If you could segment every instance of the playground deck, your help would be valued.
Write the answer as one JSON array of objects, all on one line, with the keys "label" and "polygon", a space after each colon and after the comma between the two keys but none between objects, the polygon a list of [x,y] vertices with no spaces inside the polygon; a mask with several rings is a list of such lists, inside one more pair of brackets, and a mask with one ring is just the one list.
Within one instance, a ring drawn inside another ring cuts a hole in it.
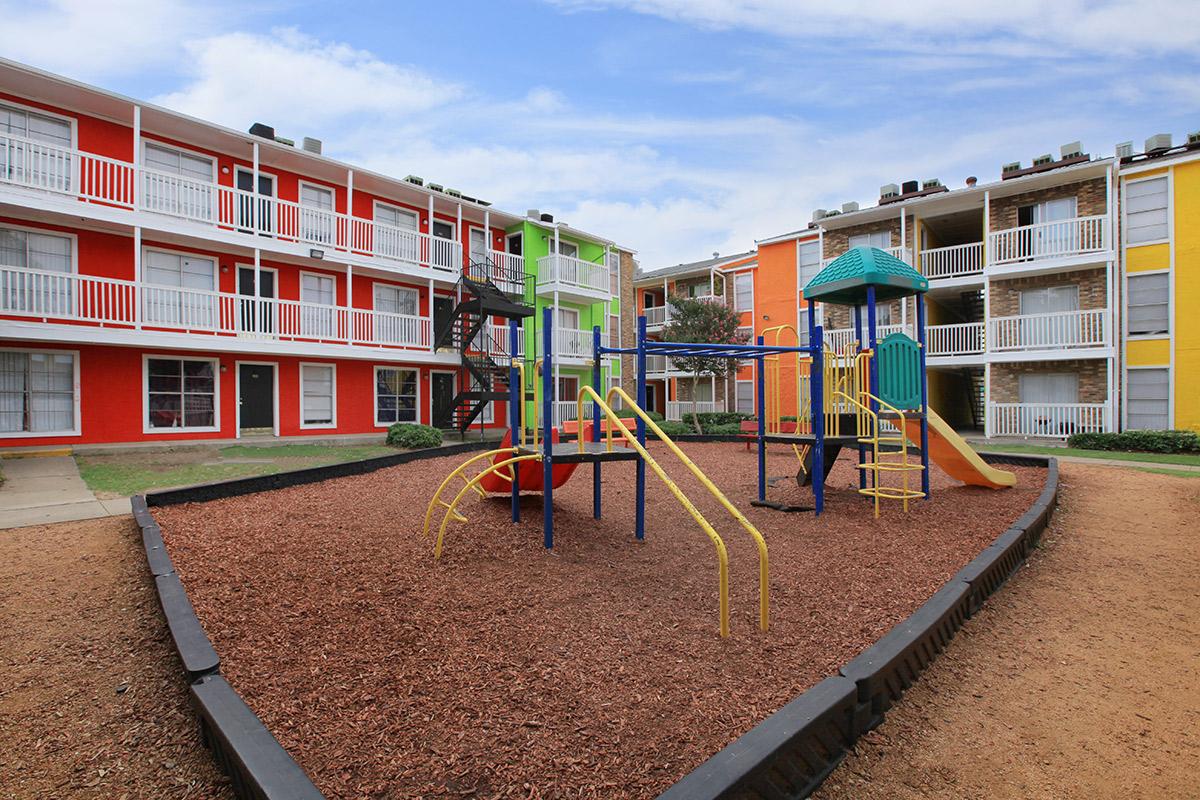
[{"label": "playground deck", "polygon": [[[421,533],[425,503],[461,457],[428,460],[364,475],[232,499],[156,509],[173,560],[222,659],[222,672],[328,797],[393,796],[652,797],[802,691],[832,672],[910,613],[1026,509],[1040,491],[1045,471],[1017,467],[1018,487],[1002,492],[962,486],[933,470],[934,499],[873,518],[847,454],[835,465],[827,486],[825,515],[785,514],[749,506],[756,485],[756,454],[735,443],[685,444],[685,450],[757,526],[771,547],[771,630],[757,630],[757,561],[754,543],[685,471],[673,467],[670,474],[716,526],[730,551],[732,636],[719,638],[714,547],[658,480],[648,484],[646,541],[634,542],[634,465],[614,465],[603,472],[605,519],[591,518],[592,481],[582,474],[555,492],[558,537],[553,552],[543,548],[539,495],[523,498],[523,522],[511,524],[509,498],[473,501],[462,508],[471,521],[451,527],[440,563]],[[786,503],[811,502],[811,493],[783,479],[774,483],[768,498]],[[771,477],[795,474],[792,449],[775,445],[768,465]],[[655,457],[675,467],[662,445],[650,445]]]},{"label": "playground deck", "polygon": [[[626,446],[624,440],[618,441],[615,436],[611,452],[605,442],[584,442],[584,448],[581,453],[578,442],[558,442],[553,445],[552,456],[555,463],[586,463],[622,461],[635,461],[639,458],[637,452]],[[519,455],[541,454],[542,450],[525,447],[517,449]]]}]

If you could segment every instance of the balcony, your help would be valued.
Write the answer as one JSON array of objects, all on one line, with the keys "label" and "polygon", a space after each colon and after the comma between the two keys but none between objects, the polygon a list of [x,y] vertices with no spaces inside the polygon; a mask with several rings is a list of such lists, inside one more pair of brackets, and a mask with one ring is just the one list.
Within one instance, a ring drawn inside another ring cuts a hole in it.
[{"label": "balcony", "polygon": [[670,376],[691,375],[678,367],[677,367],[673,359],[663,355],[646,355],[646,372],[648,378],[663,378]]},{"label": "balcony", "polygon": [[984,267],[983,242],[976,242],[945,247],[927,249],[920,252],[920,270],[923,275],[931,280],[963,277],[982,274]]},{"label": "balcony", "polygon": [[96,155],[0,133],[0,185],[35,190],[68,199],[88,202],[98,215],[111,216],[111,210],[144,212],[170,221],[246,239],[242,244],[280,250],[294,255],[307,255],[311,248],[336,251],[366,259],[368,264],[381,269],[404,269],[447,273],[447,280],[455,280],[463,265],[463,249],[459,242],[330,211],[209,182],[195,180]]},{"label": "balcony", "polygon": [[988,234],[988,268],[1001,268],[1005,271],[1015,271],[1031,266],[1041,266],[1053,261],[1055,266],[1074,263],[1091,263],[1106,257],[1111,248],[1106,214],[1064,220],[1037,223]]},{"label": "balcony", "polygon": [[[493,250],[488,250],[487,257],[486,276],[506,294],[524,297],[526,292],[526,277],[524,256]],[[477,267],[473,264],[472,269]]]},{"label": "balcony", "polygon": [[[95,334],[73,339],[103,341],[119,338],[126,331],[136,335],[129,342],[154,345],[154,334],[167,333],[197,335],[196,347],[211,347],[220,342],[220,349],[257,349],[274,342],[298,343],[288,351],[312,352],[310,345],[337,345],[431,352],[431,319],[423,317],[270,298],[256,298],[235,294],[144,284],[117,279],[0,267],[0,316],[61,325],[75,332],[95,326]],[[251,348],[226,346],[230,340],[254,342]]]},{"label": "balcony", "polygon": [[[560,426],[565,421],[578,419],[578,404],[576,400],[556,400],[552,402],[553,420],[555,426]],[[583,409],[583,416],[585,421],[591,421],[593,416],[591,400],[584,402]],[[539,406],[539,414],[541,410]]]},{"label": "balcony", "polygon": [[1062,439],[1076,433],[1104,432],[1112,430],[1110,409],[1108,403],[989,403],[987,409],[987,436],[1012,436]]},{"label": "balcony", "polygon": [[690,414],[694,411],[698,413],[725,412],[725,403],[723,399],[712,401],[697,401],[693,404],[691,400],[677,401],[667,401],[665,419],[672,421],[682,421],[683,414]]},{"label": "balcony", "polygon": [[[887,248],[877,248],[888,254],[893,256],[911,265],[913,262],[911,249],[904,247],[891,247]],[[845,254],[845,252],[839,254],[833,259],[824,259],[822,262],[822,268],[838,257]]]},{"label": "balcony", "polygon": [[1108,347],[1111,340],[1109,332],[1109,318],[1107,309],[1084,310],[993,318],[989,323],[988,346],[992,352],[1009,352],[1047,350],[1060,357],[1070,357],[1061,351]]},{"label": "balcony", "polygon": [[[565,328],[555,328],[552,333],[554,340],[554,358],[561,364],[579,365],[590,364],[593,357],[593,332],[589,330],[584,330]],[[542,337],[539,332],[537,344],[537,354],[539,358],[544,357],[544,350]],[[607,346],[608,338],[607,333],[601,332],[601,346]]]},{"label": "balcony", "polygon": [[[671,320],[670,303],[662,305],[644,308],[643,313],[647,321],[647,330],[655,330],[660,329]],[[725,298],[721,295],[698,295],[687,299],[719,304],[724,304]]]},{"label": "balcony", "polygon": [[538,269],[537,290],[539,295],[547,295],[557,293],[568,300],[585,303],[599,302],[610,298],[610,275],[606,265],[588,261],[575,257],[558,254],[552,254],[538,259]]},{"label": "balcony", "polygon": [[[927,354],[929,358],[983,355],[985,348],[983,322],[972,322],[927,326],[926,333]],[[839,352],[857,340],[854,329],[834,329],[825,332],[826,347]],[[878,327],[876,340],[880,341],[895,332],[902,332],[915,339],[915,330],[914,326],[887,325]]]}]

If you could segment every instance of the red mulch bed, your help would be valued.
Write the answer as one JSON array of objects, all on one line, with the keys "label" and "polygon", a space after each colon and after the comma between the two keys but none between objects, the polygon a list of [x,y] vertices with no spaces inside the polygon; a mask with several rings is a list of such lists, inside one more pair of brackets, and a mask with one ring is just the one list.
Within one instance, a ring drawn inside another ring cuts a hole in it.
[{"label": "red mulch bed", "polygon": [[[831,474],[825,515],[789,514],[749,507],[755,484],[755,455],[736,443],[687,444],[685,449],[761,530],[771,550],[771,631],[757,630],[757,556],[751,540],[665,452],[662,462],[714,524],[730,551],[732,637],[718,636],[716,561],[712,544],[651,473],[648,477],[647,539],[633,540],[634,464],[604,466],[605,519],[592,520],[590,467],[556,493],[556,548],[542,548],[540,495],[525,498],[523,523],[511,524],[508,499],[468,502],[469,524],[450,524],[444,557],[437,563],[420,529],[430,493],[463,456],[417,462],[364,475],[227,500],[156,509],[171,553],[201,620],[223,659],[222,671],[316,783],[329,797],[651,797],[862,650],[916,608],[1032,504],[1043,485],[1045,470],[1018,467],[1018,488],[1002,491],[963,487],[934,469],[932,501],[915,501],[907,516],[891,501],[875,521],[868,500],[855,493],[856,472],[845,455]],[[771,490],[770,499],[803,504],[812,497],[788,478]],[[795,472],[795,456],[778,448],[768,463],[772,476]]]}]

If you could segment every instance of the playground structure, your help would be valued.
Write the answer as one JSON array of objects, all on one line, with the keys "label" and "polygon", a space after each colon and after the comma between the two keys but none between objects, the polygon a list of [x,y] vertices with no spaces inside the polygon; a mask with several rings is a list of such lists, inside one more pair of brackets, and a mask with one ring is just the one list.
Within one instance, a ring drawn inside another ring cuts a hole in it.
[{"label": "playground structure", "polygon": [[[425,517],[425,534],[430,534],[435,508],[443,511],[436,533],[435,558],[441,556],[449,523],[468,521],[458,508],[470,494],[510,493],[512,521],[520,521],[520,492],[542,492],[544,546],[554,547],[554,490],[571,478],[581,464],[592,464],[594,519],[602,516],[602,467],[604,463],[633,461],[636,469],[635,537],[645,539],[646,467],[658,477],[711,541],[717,554],[721,636],[729,635],[728,555],[723,539],[647,448],[648,432],[660,441],[755,541],[759,558],[759,628],[769,629],[768,552],[764,537],[645,411],[647,357],[651,355],[739,359],[756,361],[757,505],[767,505],[767,443],[790,444],[799,461],[798,482],[812,487],[816,516],[824,511],[824,484],[842,448],[856,449],[860,494],[872,498],[876,518],[883,500],[897,500],[907,512],[911,500],[930,497],[929,464],[931,454],[954,477],[972,484],[998,488],[1014,485],[1014,475],[987,466],[927,405],[924,295],[929,282],[904,262],[874,248],[854,248],[825,267],[804,289],[810,321],[806,344],[791,325],[766,329],[753,344],[714,344],[652,341],[646,337],[646,318],[639,317],[637,344],[632,348],[602,346],[599,326],[593,330],[593,386],[600,386],[600,364],[605,355],[633,354],[637,360],[637,398],[613,386],[602,399],[593,387],[584,386],[576,397],[579,427],[575,442],[562,441],[553,423],[553,308],[543,309],[544,359],[533,366],[541,379],[541,412],[526,420],[525,363],[513,358],[508,375],[510,429],[501,447],[472,457],[446,477],[430,501]],[[857,338],[839,352],[826,348],[814,311],[817,302],[852,306]],[[876,303],[911,296],[916,299],[917,341],[899,332],[877,342]],[[795,408],[784,409],[782,399],[782,358],[795,359]],[[615,396],[635,422],[632,430],[611,406]],[[515,319],[509,324],[510,352],[515,353],[520,330]],[[458,479],[463,483],[449,502],[442,495]],[[919,442],[919,459],[909,450],[909,438]],[[484,470],[468,478],[470,467],[484,461]],[[591,402],[591,422],[585,422],[584,401]],[[920,489],[912,487],[913,473],[920,473]],[[779,341],[790,331],[796,344]],[[626,446],[615,447],[614,432]]]}]

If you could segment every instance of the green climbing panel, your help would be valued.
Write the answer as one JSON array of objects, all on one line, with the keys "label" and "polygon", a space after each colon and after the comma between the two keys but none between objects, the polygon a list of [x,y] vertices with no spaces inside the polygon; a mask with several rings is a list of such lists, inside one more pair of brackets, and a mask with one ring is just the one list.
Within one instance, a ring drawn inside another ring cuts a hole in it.
[{"label": "green climbing panel", "polygon": [[921,408],[921,368],[919,344],[903,333],[897,332],[890,335],[877,345],[875,358],[878,372],[878,389],[880,399],[901,411]]}]

